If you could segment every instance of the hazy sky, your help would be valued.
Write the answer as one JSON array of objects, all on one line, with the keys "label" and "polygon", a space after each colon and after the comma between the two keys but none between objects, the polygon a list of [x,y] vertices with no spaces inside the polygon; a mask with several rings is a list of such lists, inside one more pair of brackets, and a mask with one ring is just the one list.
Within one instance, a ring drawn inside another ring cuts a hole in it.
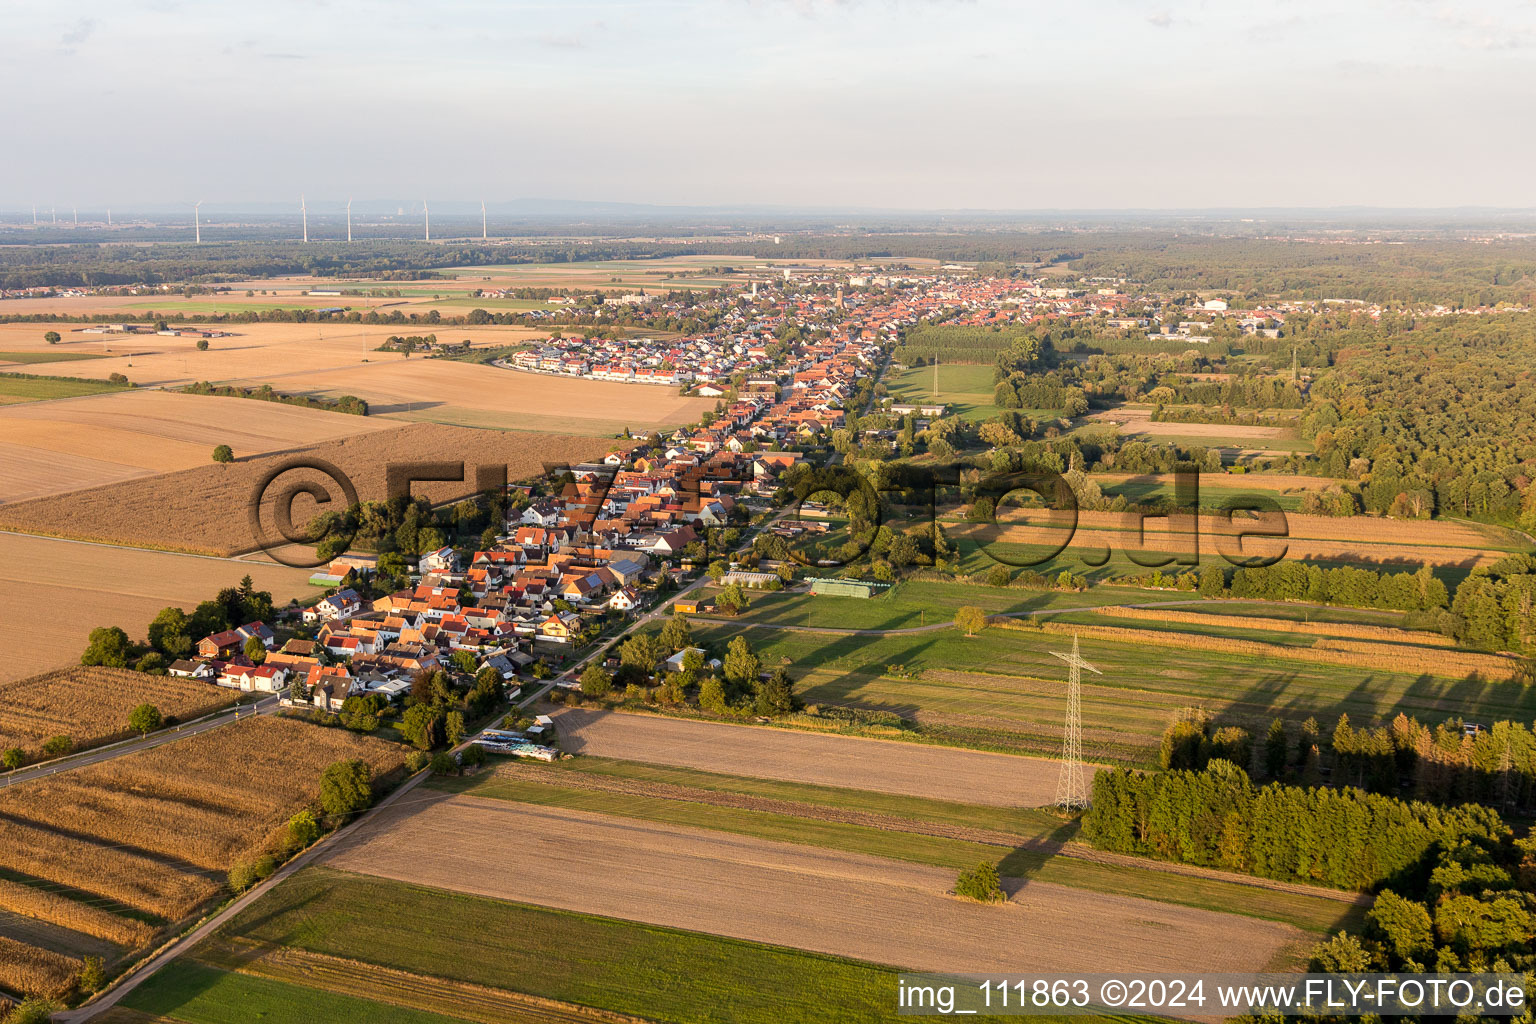
[{"label": "hazy sky", "polygon": [[1138,3],[1131,0],[712,0],[708,2],[522,2],[506,0],[416,2],[167,0],[0,0],[5,59],[0,60],[0,207],[96,205],[203,198],[212,210],[221,202],[415,197],[504,200],[531,197],[661,203],[1013,209],[1252,206],[1536,206],[1536,0],[1452,3],[1375,0]]}]

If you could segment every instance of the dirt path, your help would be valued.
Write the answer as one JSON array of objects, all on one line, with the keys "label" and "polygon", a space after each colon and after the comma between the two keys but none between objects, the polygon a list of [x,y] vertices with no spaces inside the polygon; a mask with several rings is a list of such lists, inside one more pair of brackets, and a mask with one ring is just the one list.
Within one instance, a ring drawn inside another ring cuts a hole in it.
[{"label": "dirt path", "polygon": [[1027,970],[1223,971],[1260,971],[1303,934],[1285,925],[1034,882],[1018,886],[1003,906],[978,906],[947,896],[955,875],[948,870],[684,827],[664,826],[568,810],[457,796],[426,804],[391,809],[366,841],[331,854],[330,866],[413,883],[833,954],[920,970],[968,972]]},{"label": "dirt path", "polygon": [[753,726],[691,721],[657,716],[566,708],[554,714],[563,749],[571,752],[772,779],[1000,806],[1045,806],[1054,802],[1060,763],[1054,760],[894,741],[800,732]]}]

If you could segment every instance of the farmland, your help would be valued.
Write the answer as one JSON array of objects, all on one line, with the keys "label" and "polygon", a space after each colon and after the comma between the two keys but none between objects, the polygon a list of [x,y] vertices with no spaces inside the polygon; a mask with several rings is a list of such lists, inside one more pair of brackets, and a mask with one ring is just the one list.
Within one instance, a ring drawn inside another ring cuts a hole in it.
[{"label": "farmland", "polygon": [[12,885],[0,887],[0,909],[34,922],[26,944],[34,953],[0,960],[0,988],[53,991],[35,984],[25,970],[57,968],[60,949],[99,956],[101,939],[123,954],[146,943],[159,926],[181,921],[223,888],[225,873],[235,861],[264,848],[270,832],[317,795],[319,773],[333,761],[358,758],[369,762],[377,780],[399,769],[403,759],[399,748],[390,743],[283,718],[257,717],[182,740],[5,789],[0,795],[0,876]]},{"label": "farmland", "polygon": [[[628,1023],[634,1017],[679,1024],[766,1024],[827,1018],[858,1024],[889,1020],[894,971],[883,966],[738,940],[535,906],[320,867],[306,869],[236,919],[193,953],[128,997],[127,1005],[137,1011],[217,1024],[248,1021],[252,1005],[275,1011],[282,996],[299,1012],[270,1012],[272,1019],[313,1019],[315,1007],[359,995],[375,1001],[357,1016],[326,1015],[327,1020],[413,1022],[424,1008],[460,1020],[525,1024],[548,1021]],[[403,932],[395,921],[453,921],[456,927]],[[678,985],[678,965],[687,965],[689,984]]]},{"label": "farmland", "polygon": [[[28,636],[28,643],[9,645],[0,660],[0,681],[16,679],[77,662],[92,627],[116,624],[140,640],[148,623],[163,607],[173,605],[190,610],[223,588],[235,586],[249,573],[257,590],[269,591],[280,608],[293,598],[313,594],[306,571],[257,560],[239,562],[186,556],[169,552],[115,548],[0,532],[0,619],[13,634]],[[47,565],[50,572],[40,577],[31,567]],[[59,615],[60,608],[71,609],[67,616]]]},{"label": "farmland", "polygon": [[140,703],[151,703],[170,719],[186,720],[230,703],[236,695],[199,681],[103,667],[74,667],[55,670],[0,685],[0,749],[20,748],[30,757],[39,757],[42,744],[52,736],[68,736],[76,750],[132,735],[126,723],[132,709]]},{"label": "farmland", "polygon": [[[1289,619],[1272,630],[1223,625],[1138,621],[1136,630],[1105,631],[1106,618],[1088,609],[1095,592],[1055,597],[1054,630],[993,628],[969,639],[953,628],[886,635],[832,634],[759,627],[745,632],[765,666],[784,666],[797,680],[797,691],[808,704],[892,712],[916,726],[907,739],[1053,756],[1059,750],[1065,674],[1051,652],[1070,644],[1069,632],[1081,632],[1084,656],[1106,674],[1085,677],[1083,691],[1085,755],[1105,763],[1151,764],[1161,734],[1171,719],[1191,706],[1257,734],[1276,716],[1295,726],[1313,715],[1328,726],[1343,712],[1354,722],[1381,724],[1400,711],[1429,722],[1460,714],[1474,721],[1532,717],[1536,703],[1528,688],[1466,675],[1467,667],[1445,646],[1397,647],[1372,643],[1363,651],[1340,648],[1355,640],[1347,623],[1332,637],[1294,632]],[[959,604],[976,604],[993,613],[1051,607],[1044,595],[980,587],[957,588],[929,618],[943,623]],[[719,649],[742,628],[698,621],[693,636]],[[812,623],[833,624],[847,598],[798,598],[812,604]],[[770,617],[789,617],[797,598],[762,598]],[[1313,618],[1358,620],[1390,626],[1391,620],[1327,609]],[[1176,597],[1179,592],[1151,592],[1123,603],[1151,603]],[[1439,673],[1416,665],[1402,651],[1417,653],[1421,665],[1440,665]],[[907,617],[898,600],[887,614]],[[1226,603],[1201,602],[1203,611]]]},{"label": "farmland", "polygon": [[1059,765],[1051,761],[968,751],[662,718],[565,709],[555,717],[565,751],[824,785],[836,785],[917,796],[1013,806],[1041,806],[1053,800]]},{"label": "farmland", "polygon": [[227,443],[240,457],[386,429],[394,425],[364,417],[340,415],[261,402],[232,405],[222,398],[151,391],[120,391],[93,397],[0,408],[0,502],[13,502],[209,464],[213,447]]},{"label": "farmland", "polygon": [[24,373],[7,370],[0,373],[0,406],[63,398],[72,398],[113,393],[125,390],[126,386],[107,381]]},{"label": "farmland", "polygon": [[[1400,520],[1377,517],[1336,518],[1289,513],[1285,516],[1282,535],[1270,536],[1274,522],[1250,522],[1208,513],[1198,516],[1198,551],[1205,562],[1225,557],[1237,565],[1243,561],[1284,558],[1394,570],[1415,569],[1422,565],[1461,572],[1493,563],[1510,551],[1527,546],[1507,530],[1441,520]],[[997,524],[945,521],[944,532],[969,552],[984,557],[989,553],[1014,565],[1031,563],[1071,565],[1080,572],[1088,555],[1110,553],[1109,567],[1116,571],[1146,571],[1128,558],[1128,553],[1142,553],[1143,562],[1159,556],[1192,554],[1197,547],[1189,516],[1142,518],[1134,512],[1081,511],[1074,525],[1068,513],[1040,510],[1031,515],[1010,509],[999,515]],[[1065,542],[1069,545],[1050,562],[1040,562]]]},{"label": "farmland", "polygon": [[1111,409],[1092,413],[1083,418],[1079,429],[1085,432],[1112,429],[1126,437],[1173,444],[1206,446],[1233,450],[1240,454],[1271,454],[1310,450],[1309,443],[1297,439],[1295,429],[1278,426],[1193,423],[1156,421],[1151,418],[1153,410],[1150,406],[1124,404]]},{"label": "farmland", "polygon": [[[579,436],[550,435],[538,437],[497,431],[456,428],[433,424],[416,424],[303,447],[284,454],[245,459],[226,465],[208,463],[197,468],[53,497],[0,506],[0,528],[222,556],[253,550],[257,545],[246,513],[264,473],[294,457],[323,459],[350,476],[362,499],[384,499],[387,464],[417,461],[465,461],[470,482],[417,484],[413,493],[442,501],[473,493],[475,465],[506,465],[509,481],[542,476],[544,463],[575,463],[604,454],[614,442]],[[300,531],[319,508],[310,497],[294,502],[293,521]],[[322,475],[312,474],[340,501],[339,487]],[[210,398],[241,411],[255,402]],[[319,412],[342,422],[361,418]],[[271,524],[269,507],[263,521]]]},{"label": "farmland", "polygon": [[[1122,897],[1113,897],[1036,882],[1021,887],[996,914],[949,898],[952,870],[685,827],[613,819],[590,813],[457,796],[404,810],[389,809],[369,838],[331,856],[332,867],[503,898],[537,892],[537,901],[563,910],[604,915],[886,964],[915,965],[938,971],[1006,970],[1023,947],[1039,969],[1088,969],[1108,958],[1130,970],[1260,970],[1300,934],[1284,926]],[[626,871],[589,873],[579,887],[559,883],[567,873],[560,851],[579,848],[596,863],[625,863]],[[1061,940],[1085,927],[1101,938],[1091,950]],[[411,863],[407,852],[426,843],[435,845],[431,864]],[[890,921],[923,919],[923,929],[891,929]],[[492,833],[505,837],[491,848],[473,838]]]},{"label": "farmland", "polygon": [[[952,412],[967,420],[980,421],[998,415],[1001,410],[994,403],[993,384],[993,367],[989,364],[941,363],[937,369],[938,390],[934,390],[935,370],[932,366],[913,367],[891,375],[888,381],[891,396],[896,402],[919,403],[942,402],[952,407]],[[1039,417],[1059,416],[1059,410],[1024,410],[1024,414]]]},{"label": "farmland", "polygon": [[1107,855],[1071,841],[1077,832],[1077,821],[1052,809],[1004,808],[750,778],[647,763],[584,758],[551,766],[508,764],[466,780],[438,778],[431,785],[451,792],[706,829],[957,869],[996,859],[1004,876],[1275,920],[1316,931],[1339,926],[1357,917],[1355,902],[1330,892],[1257,886],[1240,877],[1216,872],[1172,878],[1158,866]]}]

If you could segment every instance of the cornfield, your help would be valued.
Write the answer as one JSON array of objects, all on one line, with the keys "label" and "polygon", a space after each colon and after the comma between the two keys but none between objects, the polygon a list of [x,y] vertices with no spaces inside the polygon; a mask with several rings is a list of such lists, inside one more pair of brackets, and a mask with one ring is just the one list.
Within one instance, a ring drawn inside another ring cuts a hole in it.
[{"label": "cornfield", "polygon": [[148,944],[155,930],[141,921],[121,916],[95,906],[67,898],[46,890],[0,879],[0,909],[40,920],[115,943],[128,948],[139,948]]},{"label": "cornfield", "polygon": [[403,765],[403,748],[390,742],[289,719],[261,715],[171,743],[0,791],[0,869],[35,879],[39,885],[0,885],[0,907],[135,948],[149,944],[154,930],[104,909],[71,906],[74,901],[50,891],[65,887],[177,922],[223,889],[224,874],[235,861],[258,851],[291,814],[317,799],[321,772],[334,761],[360,759],[371,765],[375,779],[390,775]]},{"label": "cornfield", "polygon": [[187,720],[233,702],[235,692],[184,678],[150,675],[125,669],[79,666],[54,670],[0,685],[0,749],[18,747],[34,757],[49,737],[68,735],[77,749],[101,744],[132,735],[126,721],[132,709],[140,703],[152,703],[165,715]]},{"label": "cornfield", "polygon": [[0,936],[0,987],[31,996],[59,997],[69,992],[83,963],[79,960]]},{"label": "cornfield", "polygon": [[[1047,632],[1069,634],[1140,645],[1220,652],[1258,658],[1276,658],[1402,673],[1416,673],[1461,677],[1476,671],[1495,680],[1513,677],[1517,667],[1511,659],[1490,655],[1393,645],[1321,639],[1312,647],[1289,646],[1242,639],[1096,625],[1046,621],[1038,627]],[[1034,629],[1011,622],[998,622],[994,628],[1011,629]]]},{"label": "cornfield", "polygon": [[1162,609],[1123,607],[1107,607],[1100,610],[1102,614],[1124,618],[1294,633],[1441,647],[1454,646],[1454,639],[1442,635],[1373,625],[1329,622],[1306,622],[1257,616],[1242,616]]}]

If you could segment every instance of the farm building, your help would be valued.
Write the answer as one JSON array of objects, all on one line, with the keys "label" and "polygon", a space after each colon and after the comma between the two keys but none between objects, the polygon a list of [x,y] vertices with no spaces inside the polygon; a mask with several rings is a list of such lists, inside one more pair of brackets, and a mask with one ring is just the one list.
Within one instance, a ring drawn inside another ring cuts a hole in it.
[{"label": "farm building", "polygon": [[811,595],[850,597],[868,599],[878,592],[888,588],[890,584],[881,582],[844,578],[815,578],[810,581],[810,591]]}]

